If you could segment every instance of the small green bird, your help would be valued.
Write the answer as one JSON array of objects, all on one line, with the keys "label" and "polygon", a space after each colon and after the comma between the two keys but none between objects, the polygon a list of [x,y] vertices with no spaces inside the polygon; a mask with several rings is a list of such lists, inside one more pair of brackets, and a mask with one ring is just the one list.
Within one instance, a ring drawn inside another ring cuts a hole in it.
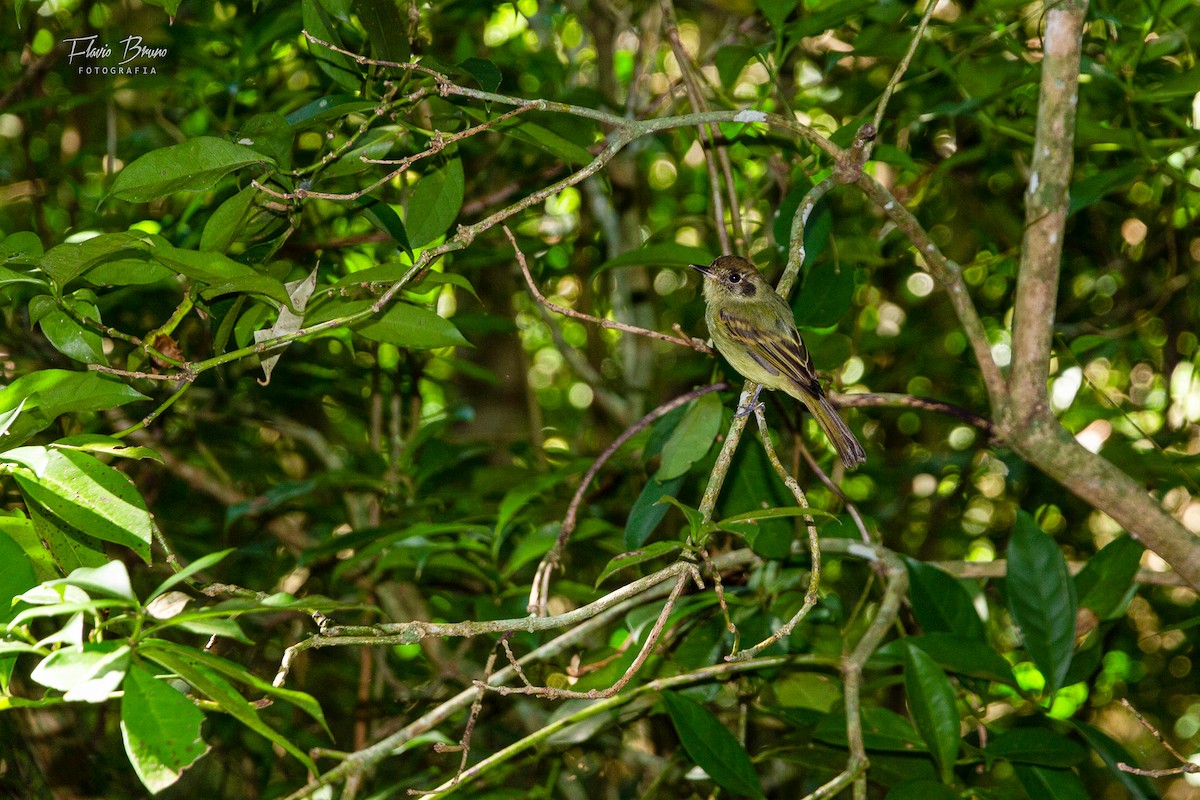
[{"label": "small green bird", "polygon": [[[864,449],[827,399],[811,364],[810,355],[799,334],[791,309],[766,281],[751,262],[739,256],[723,255],[707,266],[690,265],[705,277],[703,292],[706,302],[706,322],[717,349],[742,376],[769,389],[783,390],[806,406],[837,450],[846,469],[854,469],[866,460]],[[757,390],[748,407],[754,408]]]}]

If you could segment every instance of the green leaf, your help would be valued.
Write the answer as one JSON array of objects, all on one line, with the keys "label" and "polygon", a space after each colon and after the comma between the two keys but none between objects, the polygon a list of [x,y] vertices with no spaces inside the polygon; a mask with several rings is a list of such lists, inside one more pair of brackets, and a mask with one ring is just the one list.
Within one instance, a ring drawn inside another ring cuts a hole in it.
[{"label": "green leaf", "polygon": [[796,317],[797,326],[819,328],[834,326],[846,313],[850,307],[855,286],[854,269],[847,265],[839,265],[833,259],[819,261],[805,271],[804,284],[791,303]]},{"label": "green leaf", "polygon": [[202,251],[226,253],[243,232],[249,219],[254,199],[259,191],[253,186],[248,186],[222,202],[209,218],[204,227],[198,248]]},{"label": "green leaf", "polygon": [[[35,535],[35,546],[44,552],[52,565],[52,577],[65,576],[78,567],[98,567],[108,562],[102,541],[70,526],[35,504],[26,506]],[[30,553],[32,548],[26,546],[26,552]]]},{"label": "green leaf", "polygon": [[13,475],[24,495],[68,524],[99,539],[128,546],[149,564],[153,522],[142,498],[127,476],[83,452],[57,450],[38,447],[22,447],[0,454],[0,460],[22,466],[26,470],[14,470]]},{"label": "green leaf", "polygon": [[1046,767],[1014,764],[1014,772],[1029,797],[1039,800],[1089,800],[1093,795],[1086,788],[1077,774],[1069,769],[1054,769]]},{"label": "green leaf", "polygon": [[621,554],[611,559],[601,572],[595,583],[596,588],[609,576],[618,571],[680,550],[681,546],[678,542],[668,541],[659,541],[642,548]]},{"label": "green leaf", "polygon": [[[886,708],[868,706],[861,710],[863,743],[865,748],[870,751],[923,752],[928,749],[915,728],[906,718]],[[846,746],[848,741],[844,708],[834,713],[825,714],[814,730],[813,737],[827,743]]]},{"label": "green leaf", "polygon": [[122,561],[111,561],[104,565],[96,568],[81,567],[74,570],[65,578],[49,582],[47,585],[69,585],[78,587],[92,594],[99,593],[130,601],[136,604],[137,600],[134,594],[127,569]]},{"label": "green leaf", "polygon": [[1127,186],[1147,171],[1146,165],[1136,162],[1101,170],[1099,173],[1077,181],[1071,185],[1068,216],[1092,205],[1110,193]]},{"label": "green leaf", "polygon": [[1004,731],[991,737],[984,752],[991,758],[1002,758],[1012,762],[1054,767],[1068,767],[1081,763],[1087,756],[1087,750],[1077,743],[1045,727],[1023,727]]},{"label": "green leaf", "polygon": [[932,658],[919,648],[909,645],[905,650],[904,684],[910,712],[938,767],[941,780],[948,785],[953,781],[953,769],[960,747],[960,722],[955,700],[955,691],[945,674]]},{"label": "green leaf", "polygon": [[1076,604],[1075,588],[1061,552],[1054,540],[1042,530],[1028,513],[1019,509],[1008,549],[1007,593],[1009,607],[1014,620],[1021,631],[1025,647],[1035,665],[1046,679],[1046,696],[1051,696],[1060,688],[1070,666],[1074,647]]},{"label": "green leaf", "polygon": [[22,376],[0,391],[0,413],[12,410],[24,403],[21,415],[14,422],[0,445],[14,446],[23,442],[35,433],[47,427],[61,414],[70,412],[81,413],[112,409],[137,400],[149,400],[146,396],[114,378],[93,372],[78,372],[56,369],[39,371]]},{"label": "green leaf", "polygon": [[199,572],[208,568],[218,563],[234,551],[234,547],[207,554],[195,560],[179,571],[173,574],[166,579],[146,598],[147,602],[155,598]]},{"label": "green leaf", "polygon": [[217,671],[213,669],[200,652],[190,648],[175,647],[166,648],[166,642],[146,640],[138,650],[141,655],[176,673],[184,680],[219,706],[224,711],[247,727],[281,747],[303,764],[311,772],[315,774],[319,771],[306,753],[294,745],[291,740],[271,728],[259,715],[256,709]]},{"label": "green leaf", "polygon": [[932,657],[937,664],[949,672],[1001,683],[1015,687],[1017,684],[1008,661],[989,645],[976,639],[949,633],[929,633],[890,642],[876,652],[874,657],[900,664],[904,657],[904,650],[907,645],[916,646]]},{"label": "green leaf", "polygon": [[451,346],[471,346],[450,320],[441,317],[430,309],[401,302],[394,304],[383,316],[358,328],[357,333],[371,340],[384,342],[406,349],[428,349]]},{"label": "green leaf", "polygon": [[60,244],[48,251],[42,259],[40,267],[60,289],[64,288],[73,280],[103,262],[116,258],[135,257],[149,247],[147,240],[140,235],[132,233],[110,233],[93,237],[81,242]]},{"label": "green leaf", "polygon": [[[319,68],[343,88],[353,91],[361,87],[363,80],[360,70],[353,59],[343,53],[337,52],[314,42],[308,41],[307,45]],[[322,41],[344,49],[343,43],[325,9],[315,0],[302,0],[301,6],[302,20],[305,30]]]},{"label": "green leaf", "polygon": [[532,500],[544,494],[550,489],[580,471],[580,464],[571,464],[547,474],[537,476],[518,485],[507,492],[500,502],[494,534],[494,539],[499,539],[510,522],[515,518],[516,514]]},{"label": "green leaf", "polygon": [[351,114],[373,111],[379,104],[368,100],[363,100],[353,94],[334,94],[319,98],[286,115],[285,120],[294,127],[298,128],[317,124],[330,119],[341,118]]},{"label": "green leaf", "polygon": [[732,90],[746,63],[755,57],[755,49],[744,45],[727,45],[718,49],[713,61],[722,85],[726,90]]},{"label": "green leaf", "polygon": [[457,218],[463,202],[464,192],[464,175],[461,160],[452,159],[439,169],[422,176],[413,187],[408,200],[405,225],[412,248],[422,247],[446,233]]},{"label": "green leaf", "polygon": [[692,761],[702,768],[716,784],[735,794],[755,798],[764,798],[759,778],[744,747],[715,716],[688,696],[669,691],[662,691],[661,697],[682,744]]},{"label": "green leaf", "polygon": [[674,506],[684,515],[689,525],[689,532],[694,540],[716,528],[711,522],[706,524],[698,509],[688,506],[670,495],[664,495],[656,502],[660,504]]},{"label": "green leaf", "polygon": [[910,594],[914,615],[923,630],[927,633],[945,632],[969,638],[981,642],[986,642],[986,631],[968,591],[958,579],[942,570],[913,559],[904,557],[909,574]]},{"label": "green leaf", "polygon": [[292,302],[286,289],[281,282],[274,278],[264,274],[255,274],[236,277],[229,280],[214,284],[201,291],[200,295],[205,300],[210,300],[228,294],[243,294],[260,296],[273,301],[281,306],[291,306]]},{"label": "green leaf", "polygon": [[105,701],[120,686],[130,662],[131,649],[126,645],[118,645],[113,642],[90,642],[78,647],[66,647],[55,651],[45,658],[30,674],[30,678],[43,686],[64,692],[64,700],[97,703]]},{"label": "green leaf", "polygon": [[39,236],[31,231],[18,231],[0,238],[0,262],[11,263],[33,266],[38,264],[43,253],[44,249]]},{"label": "green leaf", "polygon": [[1074,584],[1079,606],[1093,609],[1100,619],[1109,619],[1118,614],[1122,614],[1135,581],[1145,547],[1126,534],[1115,539],[1093,556],[1079,573],[1074,576]]},{"label": "green leaf", "polygon": [[756,0],[756,4],[773,29],[779,31],[788,17],[799,4],[799,0]]},{"label": "green leaf", "polygon": [[1120,768],[1118,764],[1136,765],[1137,761],[1122,745],[1097,728],[1076,720],[1068,720],[1068,724],[1072,725],[1084,738],[1091,750],[1098,754],[1105,763],[1111,773],[1128,790],[1130,800],[1159,800],[1159,795],[1151,781],[1146,776],[1134,775]]},{"label": "green leaf", "polygon": [[[204,651],[160,639],[148,639],[147,646],[172,653],[178,657],[192,661],[274,698],[284,701],[296,707],[320,724],[326,734],[332,736],[320,706],[312,696],[302,692],[274,686],[258,677],[240,665],[236,663]],[[322,607],[328,610],[348,607],[340,603]],[[270,608],[292,607],[284,605],[264,606]],[[327,598],[315,598],[330,603]],[[302,602],[297,602],[296,607],[302,606]]]},{"label": "green leaf", "polygon": [[893,786],[883,800],[960,800],[960,794],[947,786],[938,782],[925,779],[916,779],[902,782]]},{"label": "green leaf", "polygon": [[151,459],[162,463],[163,457],[149,447],[130,445],[122,439],[98,434],[78,434],[60,439],[49,446],[53,448],[76,450],[134,459]]},{"label": "green leaf", "polygon": [[355,206],[377,229],[391,236],[409,257],[413,259],[413,249],[409,242],[406,230],[399,216],[391,206],[376,198],[367,196],[356,201]]},{"label": "green leaf", "polygon": [[220,253],[176,248],[162,240],[158,240],[152,252],[154,258],[167,267],[184,276],[208,285],[218,285],[240,279],[263,277],[251,267],[233,260]]},{"label": "green leaf", "polygon": [[201,737],[201,727],[205,716],[190,699],[135,662],[126,676],[121,704],[121,732],[127,756],[143,785],[152,793],[158,793],[177,782],[185,769],[210,750]]},{"label": "green leaf", "polygon": [[[569,164],[581,165],[588,164],[594,158],[591,152],[586,148],[555,131],[526,117],[522,117],[508,124],[501,126],[498,130],[502,133],[532,145]],[[576,119],[574,125],[584,124],[582,120]]]},{"label": "green leaf", "polygon": [[367,39],[370,44],[373,57],[380,60],[402,63],[408,61],[411,55],[411,47],[406,30],[406,21],[401,17],[398,3],[394,0],[354,0],[354,9],[367,34]]},{"label": "green leaf", "polygon": [[[28,541],[32,530],[32,525],[28,520],[18,517],[0,516],[0,562],[4,567],[0,572],[0,627],[10,621],[17,611],[13,606],[12,599],[38,584],[38,576],[20,541]],[[11,531],[18,528],[24,529],[18,532],[20,540],[12,536]]]},{"label": "green leaf", "polygon": [[[253,149],[274,161],[280,170],[288,170],[291,166],[293,141],[295,137],[295,130],[285,117],[277,112],[266,112],[253,115],[241,126],[238,132],[236,143]],[[250,185],[247,189],[257,194],[257,189]]]},{"label": "green leaf", "polygon": [[156,149],[138,158],[119,173],[108,196],[132,202],[144,202],[160,198],[181,191],[201,191],[209,188],[226,175],[250,165],[274,166],[274,161],[253,149],[219,138],[201,136],[179,144]]},{"label": "green leaf", "polygon": [[106,260],[87,270],[84,276],[87,282],[94,286],[133,286],[154,284],[175,278],[175,273],[158,263],[147,253],[137,253],[136,257],[120,257]]},{"label": "green leaf", "polygon": [[662,458],[654,479],[663,483],[686,474],[694,463],[704,457],[715,441],[720,428],[723,410],[720,400],[716,393],[710,393],[699,398],[693,402],[663,448]]},{"label": "green leaf", "polygon": [[[57,351],[77,361],[90,364],[108,364],[100,334],[93,329],[84,326],[60,307],[47,295],[40,295],[31,299],[29,306],[30,321],[38,324],[46,338]],[[63,299],[63,303],[70,306],[79,316],[98,321],[99,313],[95,305],[86,301],[69,297]]]},{"label": "green leaf", "polygon": [[665,496],[677,497],[685,476],[679,476],[663,483],[652,478],[646,484],[633,504],[626,522],[624,534],[624,543],[627,550],[639,548],[645,543],[664,517],[668,509],[668,505],[658,502]]},{"label": "green leaf", "polygon": [[474,78],[485,92],[495,92],[500,86],[502,79],[502,74],[499,68],[490,60],[474,57],[470,57],[458,63],[457,67]]}]

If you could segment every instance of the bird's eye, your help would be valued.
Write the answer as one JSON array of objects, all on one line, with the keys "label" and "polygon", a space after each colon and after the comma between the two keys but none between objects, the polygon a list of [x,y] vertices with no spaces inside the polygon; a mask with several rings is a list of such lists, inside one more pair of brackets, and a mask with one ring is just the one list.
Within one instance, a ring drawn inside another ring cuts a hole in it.
[{"label": "bird's eye", "polygon": [[728,279],[729,283],[734,284],[738,283],[742,280],[740,274],[736,273],[732,273]]}]

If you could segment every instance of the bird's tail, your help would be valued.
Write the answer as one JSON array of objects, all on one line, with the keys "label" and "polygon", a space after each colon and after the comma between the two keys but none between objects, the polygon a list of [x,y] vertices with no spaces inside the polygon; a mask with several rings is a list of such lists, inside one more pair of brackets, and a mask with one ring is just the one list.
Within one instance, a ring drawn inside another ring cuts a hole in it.
[{"label": "bird's tail", "polygon": [[808,408],[837,451],[846,469],[853,470],[867,459],[865,451],[842,418],[825,397],[818,397],[805,404]]}]

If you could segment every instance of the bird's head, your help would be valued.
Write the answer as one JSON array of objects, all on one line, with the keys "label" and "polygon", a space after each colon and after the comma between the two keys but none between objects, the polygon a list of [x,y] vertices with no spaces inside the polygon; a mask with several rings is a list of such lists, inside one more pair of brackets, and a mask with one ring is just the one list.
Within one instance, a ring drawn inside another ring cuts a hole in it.
[{"label": "bird's head", "polygon": [[705,298],[710,301],[717,298],[724,299],[735,302],[749,302],[761,298],[764,292],[770,290],[770,286],[750,261],[742,257],[734,255],[722,255],[706,266],[695,264],[689,265],[705,277],[703,290]]}]

